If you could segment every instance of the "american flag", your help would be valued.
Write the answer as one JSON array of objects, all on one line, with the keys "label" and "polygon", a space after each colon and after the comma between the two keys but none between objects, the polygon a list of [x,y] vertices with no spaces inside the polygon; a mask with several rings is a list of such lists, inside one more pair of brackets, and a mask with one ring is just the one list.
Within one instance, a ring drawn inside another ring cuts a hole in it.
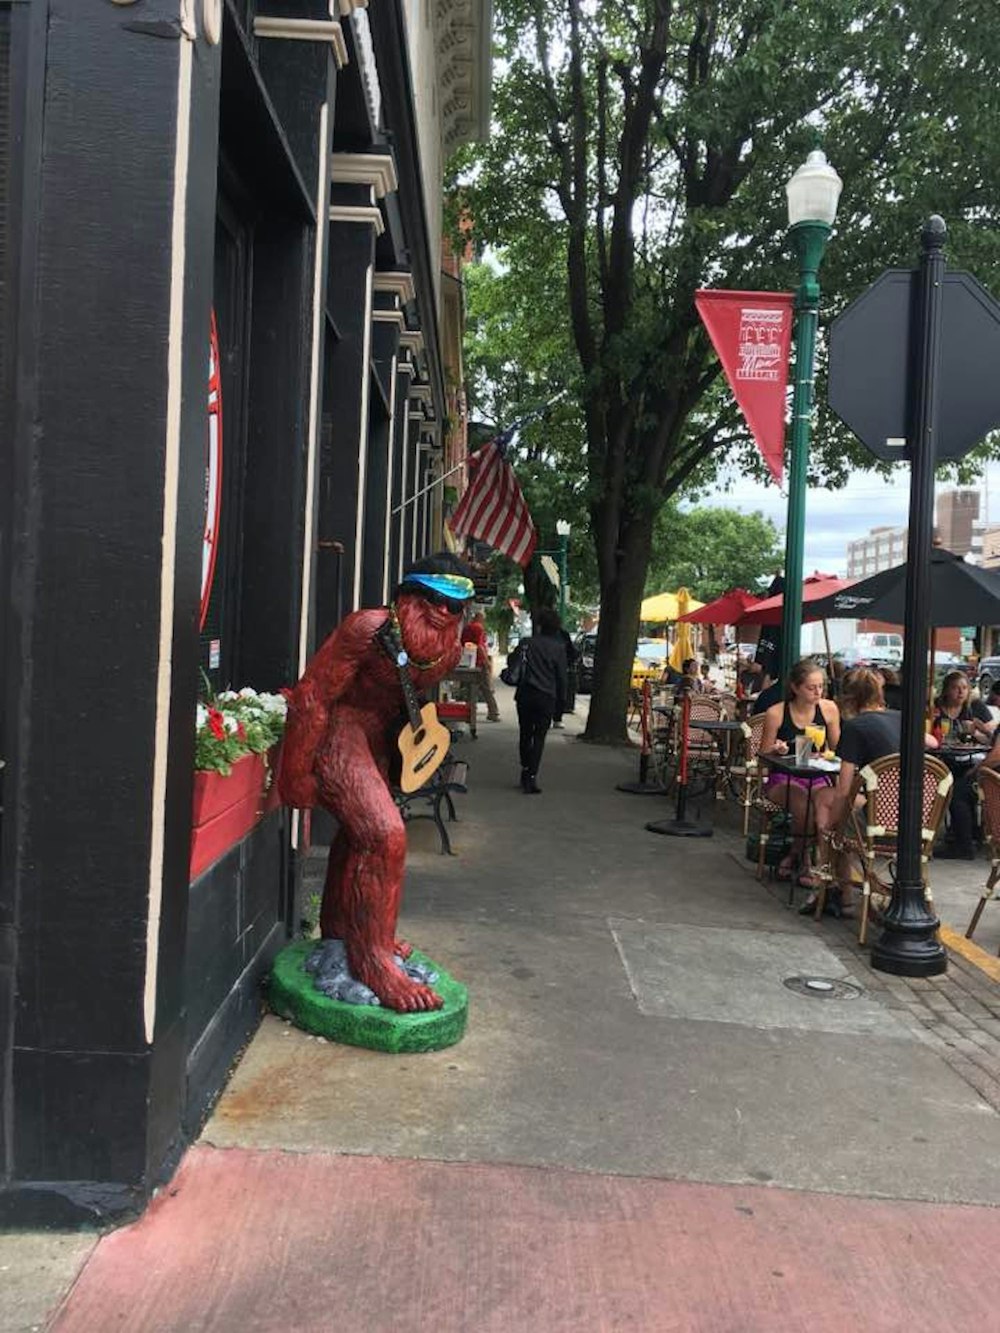
[{"label": "american flag", "polygon": [[448,525],[457,537],[470,536],[484,542],[523,566],[527,565],[537,544],[537,532],[514,472],[505,456],[506,448],[522,423],[518,421],[468,457],[469,483]]}]

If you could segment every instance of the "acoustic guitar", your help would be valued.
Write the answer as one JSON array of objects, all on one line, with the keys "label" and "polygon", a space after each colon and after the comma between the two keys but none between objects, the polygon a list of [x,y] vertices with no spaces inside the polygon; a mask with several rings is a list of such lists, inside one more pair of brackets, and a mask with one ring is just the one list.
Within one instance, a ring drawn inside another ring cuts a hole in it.
[{"label": "acoustic guitar", "polygon": [[399,786],[406,795],[415,792],[431,778],[446,758],[451,742],[450,732],[438,719],[434,703],[429,702],[420,707],[408,669],[408,656],[388,621],[377,633],[381,642],[396,664],[402,688],[408,719],[398,738],[402,767]]}]

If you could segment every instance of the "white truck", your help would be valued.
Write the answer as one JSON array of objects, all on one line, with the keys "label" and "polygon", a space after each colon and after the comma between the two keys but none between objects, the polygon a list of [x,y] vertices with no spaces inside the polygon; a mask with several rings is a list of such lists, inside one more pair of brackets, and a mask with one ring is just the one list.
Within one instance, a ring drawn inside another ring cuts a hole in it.
[{"label": "white truck", "polygon": [[885,632],[871,632],[856,635],[855,646],[859,655],[874,662],[881,662],[889,664],[902,662],[903,653],[903,636],[897,633]]}]

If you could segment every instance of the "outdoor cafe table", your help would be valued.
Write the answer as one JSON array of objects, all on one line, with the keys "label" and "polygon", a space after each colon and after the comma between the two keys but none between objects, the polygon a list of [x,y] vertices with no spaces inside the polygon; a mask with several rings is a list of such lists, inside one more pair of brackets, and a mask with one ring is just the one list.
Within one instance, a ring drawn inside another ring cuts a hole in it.
[{"label": "outdoor cafe table", "polygon": [[948,766],[957,777],[971,766],[981,761],[989,751],[991,746],[981,742],[958,742],[956,743],[944,743],[935,751],[930,752],[938,755]]},{"label": "outdoor cafe table", "polygon": [[[803,845],[805,847],[808,834],[811,812],[813,791],[817,778],[830,778],[835,779],[840,769],[840,760],[836,759],[828,761],[814,757],[801,763],[796,760],[793,752],[783,755],[772,752],[762,753],[760,757],[770,770],[788,778],[808,779],[807,800],[804,824]],[[790,782],[786,784],[785,796],[785,815],[789,816],[790,791],[793,784]],[[793,876],[789,889],[789,906],[794,899],[795,878]]]}]

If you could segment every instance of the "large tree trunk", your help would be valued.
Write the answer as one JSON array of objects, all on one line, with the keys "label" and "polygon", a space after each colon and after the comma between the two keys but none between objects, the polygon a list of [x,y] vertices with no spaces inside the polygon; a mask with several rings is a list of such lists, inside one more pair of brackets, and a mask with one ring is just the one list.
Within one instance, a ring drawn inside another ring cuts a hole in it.
[{"label": "large tree trunk", "polygon": [[620,743],[627,739],[626,720],[629,688],[639,624],[639,613],[650,556],[654,518],[652,513],[633,517],[622,530],[619,513],[604,513],[598,520],[598,525],[606,524],[613,527],[613,534],[597,531],[595,535],[599,548],[605,546],[608,535],[621,538],[611,542],[615,557],[607,579],[602,577],[600,618],[595,658],[597,671],[591,696],[585,739],[603,743]]}]

